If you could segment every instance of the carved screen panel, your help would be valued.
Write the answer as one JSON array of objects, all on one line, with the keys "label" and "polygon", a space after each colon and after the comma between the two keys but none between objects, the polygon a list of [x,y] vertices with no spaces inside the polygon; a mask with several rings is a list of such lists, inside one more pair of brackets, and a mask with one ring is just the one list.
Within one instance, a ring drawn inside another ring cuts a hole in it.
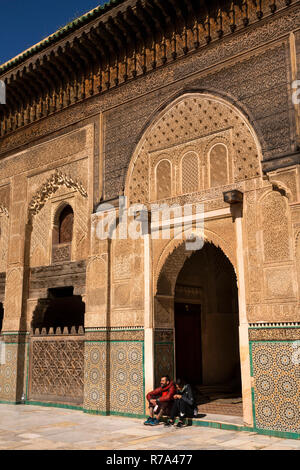
[{"label": "carved screen panel", "polygon": [[83,339],[73,340],[61,340],[54,337],[52,341],[40,340],[32,340],[31,351],[31,370],[30,399],[34,399],[42,401],[51,401],[81,404],[83,400],[84,376],[84,343]]},{"label": "carved screen panel", "polygon": [[289,232],[287,200],[278,192],[273,191],[263,199],[261,208],[262,212],[263,248],[264,246],[264,262],[276,262],[290,259],[290,253]]},{"label": "carved screen panel", "polygon": [[199,164],[198,157],[195,153],[191,152],[183,156],[182,163],[182,190],[183,194],[194,192],[198,191],[199,187]]},{"label": "carved screen panel", "polygon": [[63,209],[63,210],[60,216],[59,221],[59,242],[60,244],[65,243],[72,243],[73,231],[74,214],[72,209],[69,205]]},{"label": "carved screen panel", "polygon": [[171,196],[171,165],[169,161],[167,160],[162,160],[158,165],[156,171],[156,193],[157,199],[161,199],[166,198]]},{"label": "carved screen panel", "polygon": [[227,147],[221,144],[217,144],[211,149],[210,154],[210,186],[215,187],[224,185],[228,184],[228,156]]},{"label": "carved screen panel", "polygon": [[9,227],[9,220],[8,216],[5,215],[7,214],[1,215],[1,206],[0,208],[0,272],[5,272],[6,270],[7,258],[8,247]]}]

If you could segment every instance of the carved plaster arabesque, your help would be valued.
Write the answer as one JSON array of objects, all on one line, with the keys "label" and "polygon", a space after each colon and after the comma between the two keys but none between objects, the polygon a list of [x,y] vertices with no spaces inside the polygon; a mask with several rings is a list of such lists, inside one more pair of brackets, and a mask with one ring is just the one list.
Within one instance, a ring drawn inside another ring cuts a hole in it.
[{"label": "carved plaster arabesque", "polygon": [[[177,163],[170,157],[175,146],[190,146],[195,141],[226,130],[231,130],[231,143],[229,147],[230,157],[233,161],[233,178],[236,182],[261,176],[261,150],[256,134],[243,114],[235,107],[225,100],[209,94],[190,93],[181,96],[160,113],[155,121],[145,132],[137,147],[128,170],[125,192],[131,202],[145,203],[151,199],[150,193],[152,174],[152,162],[159,162],[160,153],[166,156],[161,160],[169,158],[172,167]],[[172,170],[172,177],[180,173],[180,168]],[[173,190],[175,185],[171,184]]]},{"label": "carved plaster arabesque", "polygon": [[[155,294],[157,293],[158,281],[161,274],[162,273],[167,261],[173,254],[177,250],[183,248],[186,242],[178,239],[171,239],[167,244],[162,251],[156,264],[153,268],[154,272],[154,278]],[[234,253],[234,249],[228,243],[215,233],[205,230],[204,234],[204,238],[205,242],[211,243],[215,246],[220,248],[231,263],[236,274],[236,262]],[[177,273],[178,275],[186,260],[195,252],[194,250],[188,251],[184,250],[184,256],[181,263],[180,268]],[[177,275],[175,281],[176,284]],[[175,283],[173,287],[175,288]]]},{"label": "carved plaster arabesque", "polygon": [[29,205],[29,211],[30,215],[34,215],[38,213],[48,200],[57,190],[61,185],[65,185],[68,188],[72,188],[79,192],[83,197],[87,198],[88,196],[86,191],[80,183],[75,181],[70,177],[63,173],[58,170],[56,170],[54,174],[49,178],[38,192],[32,199]]},{"label": "carved plaster arabesque", "polygon": [[199,157],[197,152],[191,150],[187,150],[182,157],[180,166],[181,172],[181,190],[182,194],[199,191],[200,187],[201,177],[201,173]]},{"label": "carved plaster arabesque", "polygon": [[277,191],[272,189],[266,191],[262,196],[258,202],[258,206],[260,209],[260,224],[262,232],[263,259],[265,264],[266,263],[291,260],[291,250],[290,241],[291,239],[289,206],[287,202],[287,198]]},{"label": "carved plaster arabesque", "polygon": [[0,203],[0,258],[0,272],[2,272],[6,271],[7,255],[8,250],[9,232],[9,213],[7,207],[2,203]]},{"label": "carved plaster arabesque", "polygon": [[[88,220],[87,211],[82,208],[79,200],[75,197],[74,201],[70,202],[70,196],[77,192],[84,200],[88,197],[87,193],[81,184],[75,181],[72,177],[68,176],[57,169],[46,181],[38,192],[33,197],[29,205],[29,220],[32,225],[31,243],[30,250],[31,265],[35,266],[49,264],[51,256],[51,246],[49,245],[51,237],[51,231],[55,222],[55,214],[58,208],[64,205],[72,205],[75,214],[74,227],[74,244],[72,244],[72,258],[82,258],[83,243],[85,235],[88,231]],[[46,203],[50,200],[57,191],[64,186],[73,192],[73,194],[64,194],[54,200],[55,209],[53,213]]]}]

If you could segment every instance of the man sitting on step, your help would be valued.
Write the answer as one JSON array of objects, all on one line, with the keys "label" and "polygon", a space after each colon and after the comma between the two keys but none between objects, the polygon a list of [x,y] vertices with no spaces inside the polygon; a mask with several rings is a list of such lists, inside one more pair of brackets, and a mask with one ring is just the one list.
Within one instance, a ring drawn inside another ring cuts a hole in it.
[{"label": "man sitting on step", "polygon": [[[169,416],[171,411],[174,399],[173,398],[176,392],[176,388],[175,385],[168,375],[166,375],[161,378],[160,387],[147,394],[146,398],[149,403],[149,412],[150,416],[143,424],[148,425],[155,426],[159,424],[159,421],[163,414]],[[156,414],[156,418],[154,417]]]}]

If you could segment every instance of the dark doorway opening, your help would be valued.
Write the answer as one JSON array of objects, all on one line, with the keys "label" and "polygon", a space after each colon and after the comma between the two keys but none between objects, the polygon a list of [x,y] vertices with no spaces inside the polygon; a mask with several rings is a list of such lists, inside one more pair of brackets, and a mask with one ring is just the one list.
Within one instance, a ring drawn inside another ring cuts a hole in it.
[{"label": "dark doorway opening", "polygon": [[73,235],[74,213],[72,208],[68,204],[62,211],[59,218],[59,244],[70,243],[72,242]]},{"label": "dark doorway opening", "polygon": [[[185,303],[175,303],[175,325],[176,357],[176,369],[177,377],[185,378],[189,383],[195,385],[202,384],[202,358],[201,335],[201,305]],[[193,337],[193,341],[188,340]],[[184,350],[184,354],[180,353]]]},{"label": "dark doorway opening", "polygon": [[48,289],[48,295],[46,299],[40,299],[33,315],[30,354],[29,388],[28,395],[30,400],[53,403],[58,403],[82,405],[83,401],[84,379],[84,319],[85,305],[82,301],[81,296],[74,295],[73,287],[58,288]]},{"label": "dark doorway opening", "polygon": [[84,326],[84,321],[85,305],[82,301],[81,296],[73,295],[74,287],[64,287],[62,288],[58,288],[48,289],[48,295],[47,299],[41,299],[34,313],[34,316],[32,322],[32,327],[35,332],[35,328],[46,328],[46,331],[53,327],[54,331],[58,328],[64,329],[66,327],[70,328],[75,327],[77,329]]},{"label": "dark doorway opening", "polygon": [[175,316],[175,346],[176,376],[186,378],[193,386],[199,412],[242,416],[241,370],[240,365],[239,334],[238,295],[236,275],[233,266],[222,250],[210,243],[206,243],[202,249],[193,253],[185,262],[176,281],[174,310]]}]

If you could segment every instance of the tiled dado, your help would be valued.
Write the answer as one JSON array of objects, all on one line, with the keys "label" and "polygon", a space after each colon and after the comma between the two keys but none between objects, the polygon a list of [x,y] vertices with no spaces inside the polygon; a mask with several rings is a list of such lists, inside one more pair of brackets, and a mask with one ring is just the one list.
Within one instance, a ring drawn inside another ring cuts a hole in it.
[{"label": "tiled dado", "polygon": [[[26,397],[27,383],[27,370],[29,345],[28,340],[30,336],[26,333],[4,333],[0,336],[0,340],[4,345],[4,352],[0,365],[0,402],[9,403],[16,403],[20,401],[23,393]],[[2,359],[4,359],[3,364]]]},{"label": "tiled dado", "polygon": [[296,433],[300,433],[300,326],[296,325],[279,324],[275,326],[269,325],[250,327],[249,332],[250,345],[251,373],[253,380],[253,410],[255,427],[259,429]]},{"label": "tiled dado", "polygon": [[160,378],[164,375],[169,375],[173,380],[174,376],[174,331],[171,329],[156,329],[154,332],[154,344],[155,368],[155,386],[159,386]]},{"label": "tiled dado", "polygon": [[94,330],[86,330],[85,353],[85,374],[84,397],[84,407],[85,411],[125,415],[142,416],[145,412],[144,362],[144,331],[140,329],[96,329]]}]

